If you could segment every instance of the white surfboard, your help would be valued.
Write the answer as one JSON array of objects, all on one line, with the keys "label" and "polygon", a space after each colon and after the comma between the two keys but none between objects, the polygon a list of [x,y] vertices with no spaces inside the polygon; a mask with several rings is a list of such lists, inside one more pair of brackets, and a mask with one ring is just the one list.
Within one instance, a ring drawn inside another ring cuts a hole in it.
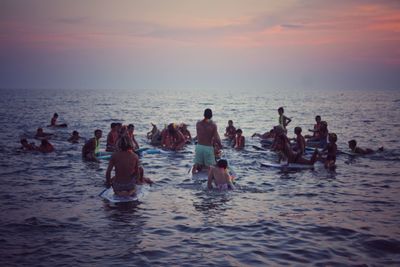
[{"label": "white surfboard", "polygon": [[137,202],[142,199],[147,195],[149,187],[149,185],[136,185],[136,193],[130,196],[119,196],[115,194],[113,188],[111,187],[107,189],[103,190],[103,192],[101,192],[99,196],[106,200],[107,200],[112,203],[136,202]]},{"label": "white surfboard", "polygon": [[314,167],[314,165],[301,164],[293,163],[286,164],[278,163],[267,162],[263,162],[259,164],[264,167],[276,168],[285,169],[313,169]]}]

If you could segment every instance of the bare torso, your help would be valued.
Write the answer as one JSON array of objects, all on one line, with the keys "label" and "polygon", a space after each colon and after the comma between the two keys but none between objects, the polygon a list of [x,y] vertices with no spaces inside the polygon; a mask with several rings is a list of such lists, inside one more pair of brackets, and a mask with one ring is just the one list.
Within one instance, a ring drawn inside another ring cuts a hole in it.
[{"label": "bare torso", "polygon": [[198,144],[208,146],[213,146],[213,140],[214,140],[219,144],[221,144],[220,138],[217,131],[217,126],[214,122],[206,120],[202,120],[198,122],[197,121],[196,127]]},{"label": "bare torso", "polygon": [[133,176],[138,174],[138,168],[139,160],[138,156],[134,153],[129,151],[121,151],[113,153],[113,154],[110,160],[108,169],[107,170],[107,176],[109,176],[113,167],[115,167],[115,175],[114,182],[121,183],[127,183],[131,181]]}]

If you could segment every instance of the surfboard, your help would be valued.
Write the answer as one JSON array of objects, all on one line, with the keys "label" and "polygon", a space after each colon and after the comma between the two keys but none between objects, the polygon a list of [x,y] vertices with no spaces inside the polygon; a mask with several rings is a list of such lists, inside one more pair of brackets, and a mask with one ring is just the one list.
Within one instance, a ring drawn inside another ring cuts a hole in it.
[{"label": "surfboard", "polygon": [[274,168],[287,169],[313,169],[314,167],[314,165],[301,164],[293,163],[286,164],[267,162],[263,162],[262,161],[261,166],[266,167]]},{"label": "surfboard", "polygon": [[147,185],[137,185],[136,188],[136,192],[134,195],[128,196],[119,196],[115,194],[113,188],[111,187],[107,189],[105,189],[98,195],[102,198],[112,203],[119,203],[134,202],[138,202],[142,199],[147,195],[149,186]]}]

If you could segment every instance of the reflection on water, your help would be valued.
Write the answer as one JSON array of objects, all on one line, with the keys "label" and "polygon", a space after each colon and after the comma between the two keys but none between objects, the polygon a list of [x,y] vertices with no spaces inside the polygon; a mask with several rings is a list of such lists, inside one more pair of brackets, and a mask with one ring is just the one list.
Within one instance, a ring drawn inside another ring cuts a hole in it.
[{"label": "reflection on water", "polygon": [[[209,266],[280,265],[400,265],[400,218],[399,179],[400,144],[398,140],[400,111],[397,92],[310,92],[252,94],[254,93],[205,95],[200,93],[150,93],[81,91],[1,90],[0,122],[7,127],[0,127],[0,178],[2,182],[0,189],[0,262],[1,266],[18,265],[157,265],[205,265]],[[201,118],[205,107],[211,107],[221,135],[230,118],[243,130],[247,145],[245,151],[237,151],[229,148],[229,142],[225,143],[224,154],[237,174],[235,191],[226,193],[207,191],[206,184],[194,183],[188,173],[194,154],[194,146],[188,145],[183,152],[143,156],[141,160],[146,174],[156,182],[141,202],[110,205],[97,196],[103,190],[107,162],[93,163],[81,161],[80,150],[83,143],[71,145],[65,141],[73,130],[78,130],[86,139],[92,137],[94,129],[101,128],[106,136],[111,122],[134,123],[137,140],[141,146],[147,146],[145,135],[151,128],[150,121],[161,127],[170,122],[186,122],[194,135],[196,121]],[[361,146],[376,148],[383,145],[385,152],[365,157],[338,156],[336,169],[328,172],[320,163],[312,170],[290,171],[260,167],[261,162],[277,160],[273,153],[254,149],[252,145],[259,145],[258,139],[249,137],[255,132],[265,132],[277,123],[277,109],[280,105],[285,107],[285,114],[293,119],[288,131],[291,136],[294,126],[301,126],[304,134],[313,124],[315,115],[320,114],[329,124],[328,128],[338,134],[338,149],[347,149],[347,141],[355,137]],[[20,135],[34,141],[33,135],[37,127],[47,125],[54,111],[60,115],[59,120],[70,125],[65,129],[45,129],[55,135],[52,140],[57,152],[48,155],[16,151]]]}]

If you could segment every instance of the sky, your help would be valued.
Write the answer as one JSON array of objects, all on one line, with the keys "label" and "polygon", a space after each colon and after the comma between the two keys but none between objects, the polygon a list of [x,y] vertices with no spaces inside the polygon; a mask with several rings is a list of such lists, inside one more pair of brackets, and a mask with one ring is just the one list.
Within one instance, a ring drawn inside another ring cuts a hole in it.
[{"label": "sky", "polygon": [[0,88],[110,89],[155,90],[200,90],[204,89],[217,90],[319,89],[338,90],[348,89],[375,90],[400,90],[400,1],[342,0],[329,1],[313,0],[283,0],[279,1],[255,0],[142,0],[92,0],[0,0]]}]

